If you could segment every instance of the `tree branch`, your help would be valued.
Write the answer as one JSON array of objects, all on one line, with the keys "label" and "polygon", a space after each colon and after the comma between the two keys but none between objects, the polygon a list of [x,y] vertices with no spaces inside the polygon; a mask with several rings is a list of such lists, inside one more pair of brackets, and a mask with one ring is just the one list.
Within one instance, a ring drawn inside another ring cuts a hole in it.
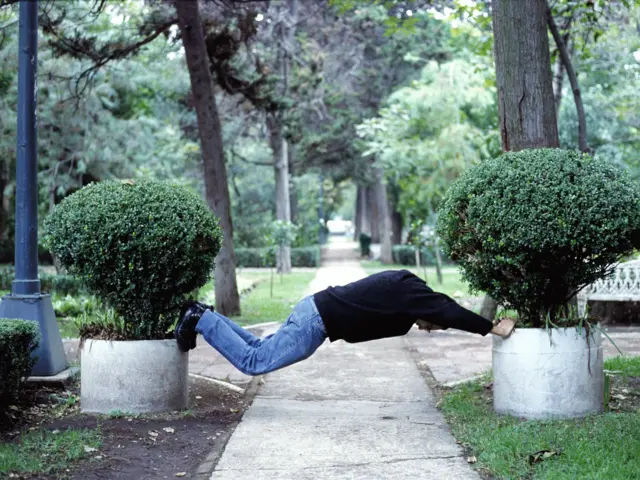
[{"label": "tree branch", "polygon": [[262,166],[267,166],[272,167],[275,165],[271,162],[263,162],[250,160],[238,153],[233,149],[230,149],[230,153],[235,157],[244,162],[250,164]]},{"label": "tree branch", "polygon": [[578,81],[565,42],[564,42],[553,17],[551,10],[547,3],[547,23],[557,46],[571,85],[575,101],[578,119],[578,138],[580,151],[585,152],[589,152],[587,140],[587,130],[585,113]]},{"label": "tree branch", "polygon": [[[45,11],[42,22],[43,30],[56,39],[50,41],[51,46],[62,54],[66,54],[74,58],[80,59],[84,58],[89,59],[94,63],[86,69],[75,80],[75,96],[79,98],[90,85],[92,79],[101,68],[112,61],[122,59],[136,52],[166,32],[169,28],[177,23],[177,18],[170,18],[150,28],[146,36],[137,42],[129,43],[118,43],[108,44],[100,48],[95,47],[95,38],[69,37],[59,30],[57,22],[51,19]],[[107,2],[103,0],[96,0],[95,12],[99,12]],[[84,86],[80,86],[84,81]]]}]

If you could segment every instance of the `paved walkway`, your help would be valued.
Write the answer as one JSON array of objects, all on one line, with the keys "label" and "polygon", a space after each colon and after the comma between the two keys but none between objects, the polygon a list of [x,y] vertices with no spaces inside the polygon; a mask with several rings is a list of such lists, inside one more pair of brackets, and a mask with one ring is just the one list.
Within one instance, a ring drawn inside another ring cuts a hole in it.
[{"label": "paved walkway", "polygon": [[[369,479],[479,479],[467,463],[434,404],[434,399],[406,347],[406,340],[401,337],[379,341],[352,345],[342,342],[326,343],[308,360],[266,376],[259,392],[228,443],[210,479],[227,480],[245,478],[254,480]],[[346,255],[330,254],[328,260],[332,263],[320,269],[309,290],[309,294],[330,285],[344,284],[363,277],[365,273],[357,262],[347,260],[350,249],[343,247]]]},{"label": "paved walkway", "polygon": [[[491,367],[491,338],[454,331],[426,333],[413,329],[406,337],[352,345],[343,342],[325,343],[314,356],[304,362],[266,376],[257,396],[230,440],[211,478],[216,479],[288,480],[323,479],[479,479],[477,475],[468,465],[434,405],[434,398],[421,376],[409,348],[417,352],[418,363],[429,368],[438,382],[444,383],[462,380],[486,371]],[[312,293],[331,285],[345,284],[366,275],[354,257],[355,244],[345,242],[332,245],[323,255],[324,267],[319,270],[307,293]],[[200,340],[198,348],[190,354],[190,373],[226,381],[245,388],[251,378],[240,373],[213,349]],[[640,328],[609,328],[608,333],[625,354],[640,355]],[[250,327],[255,334],[264,336],[278,329],[277,324]],[[64,342],[70,359],[75,357],[76,341]],[[618,354],[612,344],[605,339],[605,357]]]}]

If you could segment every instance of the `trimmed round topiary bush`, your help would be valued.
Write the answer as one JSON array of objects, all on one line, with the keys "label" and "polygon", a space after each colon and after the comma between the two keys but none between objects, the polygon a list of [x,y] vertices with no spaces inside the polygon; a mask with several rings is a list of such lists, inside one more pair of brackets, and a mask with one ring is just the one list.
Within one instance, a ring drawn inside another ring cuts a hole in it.
[{"label": "trimmed round topiary bush", "polygon": [[466,172],[449,190],[439,212],[438,232],[443,241],[446,254],[461,267],[464,279],[476,290],[486,292],[501,304],[514,308],[525,323],[540,326],[546,318],[557,319],[561,310],[567,319],[566,303],[581,288],[608,274],[619,259],[634,250],[640,237],[640,189],[621,168],[578,152],[558,149],[533,149],[503,155],[485,162]]},{"label": "trimmed round topiary bush", "polygon": [[126,337],[130,340],[141,339],[150,340],[166,338],[181,305],[189,294],[206,283],[210,277],[215,257],[220,249],[222,234],[216,218],[203,200],[195,194],[180,186],[167,183],[148,181],[132,182],[106,181],[90,185],[64,199],[47,218],[44,226],[46,243],[52,253],[71,274],[80,277],[88,290],[100,298],[120,315],[126,326]]}]

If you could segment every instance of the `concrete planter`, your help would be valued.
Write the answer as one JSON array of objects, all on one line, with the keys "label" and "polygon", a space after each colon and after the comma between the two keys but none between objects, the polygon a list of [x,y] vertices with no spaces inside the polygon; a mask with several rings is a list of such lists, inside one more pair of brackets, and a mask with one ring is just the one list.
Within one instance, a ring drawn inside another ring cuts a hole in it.
[{"label": "concrete planter", "polygon": [[147,413],[173,411],[186,409],[188,401],[188,354],[180,352],[175,340],[129,341],[86,340],[81,348],[81,411],[89,413],[107,413],[115,411],[138,413]]},{"label": "concrete planter", "polygon": [[529,419],[564,418],[580,417],[601,412],[603,408],[604,381],[602,340],[600,331],[592,331],[587,342],[586,331],[575,328],[561,329],[517,329],[509,339],[493,338],[494,408],[496,412]]}]

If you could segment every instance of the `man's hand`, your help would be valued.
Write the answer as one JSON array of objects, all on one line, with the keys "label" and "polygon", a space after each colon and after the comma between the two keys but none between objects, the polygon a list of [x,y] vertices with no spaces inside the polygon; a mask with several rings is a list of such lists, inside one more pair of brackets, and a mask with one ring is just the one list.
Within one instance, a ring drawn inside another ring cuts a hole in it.
[{"label": "man's hand", "polygon": [[515,327],[515,321],[511,319],[505,319],[500,321],[497,325],[494,326],[490,333],[499,336],[503,338],[508,338],[512,333]]}]

